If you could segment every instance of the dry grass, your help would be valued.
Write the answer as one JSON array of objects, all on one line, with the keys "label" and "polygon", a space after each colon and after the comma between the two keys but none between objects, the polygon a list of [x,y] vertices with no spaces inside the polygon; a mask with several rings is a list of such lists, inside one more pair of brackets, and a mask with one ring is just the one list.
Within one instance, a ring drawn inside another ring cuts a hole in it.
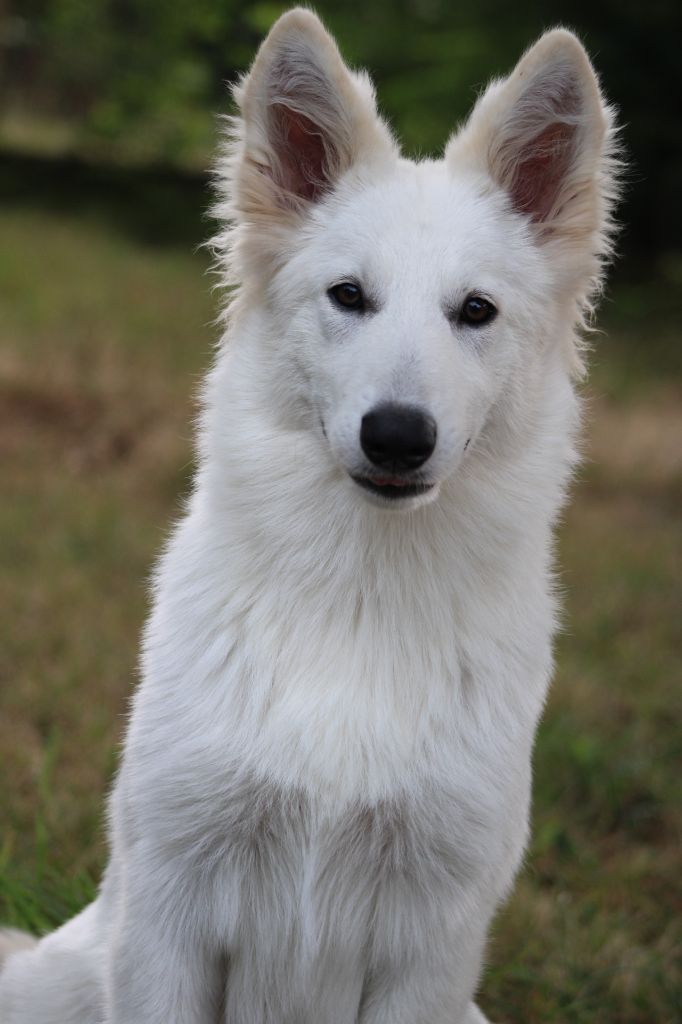
[{"label": "dry grass", "polygon": [[[86,899],[103,862],[102,803],[115,763],[146,605],[145,581],[189,477],[191,393],[211,351],[213,306],[203,260],[186,248],[146,246],[97,221],[17,208],[0,214],[0,452],[3,498],[0,508],[0,598],[4,631],[0,657],[1,850],[0,855],[0,918],[41,928],[57,922]],[[559,642],[557,677],[537,749],[534,842],[514,896],[495,927],[483,1003],[500,1023],[671,1024],[680,1019],[682,936],[679,917],[680,881],[680,649],[682,542],[682,374],[658,372],[626,334],[601,343],[592,401],[589,458],[562,531],[560,557],[567,604],[566,629]]]}]

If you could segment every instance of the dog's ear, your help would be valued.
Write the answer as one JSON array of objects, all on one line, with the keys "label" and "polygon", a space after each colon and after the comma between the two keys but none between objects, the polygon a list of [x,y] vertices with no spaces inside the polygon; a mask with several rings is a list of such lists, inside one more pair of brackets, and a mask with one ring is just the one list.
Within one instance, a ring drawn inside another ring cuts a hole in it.
[{"label": "dog's ear", "polygon": [[540,241],[562,239],[580,247],[580,242],[591,244],[594,252],[601,254],[608,250],[610,234],[610,209],[616,190],[611,112],[602,100],[597,79],[582,45],[572,33],[559,28],[548,32],[526,53],[508,79],[492,83],[477,103],[467,124],[450,142],[445,158],[472,164],[479,171],[483,171],[507,193],[514,209],[529,218]]},{"label": "dog's ear", "polygon": [[231,169],[232,205],[239,220],[298,213],[332,189],[339,177],[357,162],[376,162],[391,156],[395,150],[391,136],[377,114],[372,86],[367,76],[350,72],[340,57],[336,45],[314,13],[298,7],[280,17],[260,48],[250,73],[234,91],[241,115],[235,124],[236,145]]}]

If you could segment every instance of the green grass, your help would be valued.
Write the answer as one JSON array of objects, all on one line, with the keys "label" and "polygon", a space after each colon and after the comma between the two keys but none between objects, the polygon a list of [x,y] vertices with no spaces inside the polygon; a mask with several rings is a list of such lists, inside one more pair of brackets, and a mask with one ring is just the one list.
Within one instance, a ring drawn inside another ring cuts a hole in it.
[{"label": "green grass", "polygon": [[[89,899],[104,861],[103,799],[114,769],[136,671],[136,652],[147,605],[146,579],[190,477],[192,394],[210,356],[215,308],[205,261],[188,242],[155,246],[84,198],[80,214],[45,204],[0,210],[0,421],[3,499],[0,503],[0,600],[4,633],[0,653],[0,920],[42,931],[60,922]],[[632,286],[609,302],[612,334],[597,338],[590,403],[589,456],[561,531],[559,554],[566,609],[556,679],[536,749],[533,841],[515,893],[495,924],[481,1002],[493,1020],[514,1024],[670,1024],[681,1019],[682,927],[674,909],[680,898],[680,726],[682,435],[680,344],[669,310],[652,317],[649,291]]]}]

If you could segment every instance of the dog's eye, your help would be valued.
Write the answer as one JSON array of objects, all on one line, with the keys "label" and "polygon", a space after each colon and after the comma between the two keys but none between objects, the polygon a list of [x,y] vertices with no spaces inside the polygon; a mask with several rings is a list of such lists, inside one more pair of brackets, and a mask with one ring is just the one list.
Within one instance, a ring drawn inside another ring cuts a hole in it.
[{"label": "dog's eye", "polygon": [[359,311],[363,310],[365,305],[363,294],[359,286],[351,282],[342,282],[329,289],[328,294],[335,303],[342,308],[355,311]]},{"label": "dog's eye", "polygon": [[465,300],[461,308],[459,316],[460,322],[468,326],[477,327],[482,325],[492,320],[495,316],[497,311],[494,305],[486,299],[476,295],[470,295]]}]

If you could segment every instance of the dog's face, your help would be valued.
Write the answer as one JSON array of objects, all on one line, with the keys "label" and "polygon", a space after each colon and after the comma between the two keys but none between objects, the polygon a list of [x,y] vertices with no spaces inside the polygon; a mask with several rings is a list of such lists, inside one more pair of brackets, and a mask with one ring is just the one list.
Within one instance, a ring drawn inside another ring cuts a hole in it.
[{"label": "dog's face", "polygon": [[[526,232],[494,196],[483,200],[472,183],[457,183],[443,165],[401,163],[380,184],[358,187],[350,181],[331,204],[322,204],[311,222],[310,236],[276,276],[271,290],[273,312],[287,338],[287,353],[297,364],[301,399],[314,407],[311,428],[323,430],[332,456],[370,500],[402,509],[435,498],[441,482],[455,471],[487,421],[491,408],[520,372],[546,318],[546,295],[550,284]],[[530,280],[536,294],[530,295],[525,283]]]},{"label": "dog's face", "polygon": [[568,32],[550,32],[527,54],[509,80],[494,84],[480,100],[467,126],[451,139],[443,161],[403,161],[376,110],[369,80],[349,73],[316,17],[299,9],[284,16],[272,30],[238,96],[244,118],[231,164],[242,263],[261,278],[278,400],[294,409],[357,494],[382,507],[412,508],[435,498],[443,481],[457,471],[494,420],[511,432],[522,417],[547,355],[566,341],[558,325],[572,320],[594,284],[600,250],[605,247],[604,197],[600,191],[608,121],[590,65],[579,43]]}]

